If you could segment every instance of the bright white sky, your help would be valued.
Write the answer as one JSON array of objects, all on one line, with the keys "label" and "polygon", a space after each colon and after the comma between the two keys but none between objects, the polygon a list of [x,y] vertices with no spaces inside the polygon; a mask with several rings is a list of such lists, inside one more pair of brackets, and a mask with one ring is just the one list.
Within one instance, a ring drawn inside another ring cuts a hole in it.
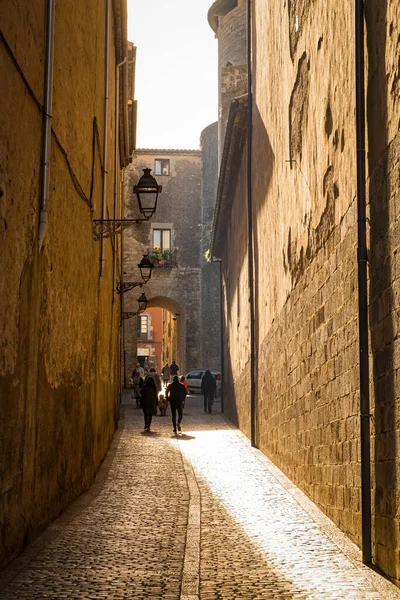
[{"label": "bright white sky", "polygon": [[128,0],[128,39],[137,46],[136,84],[136,97],[138,104],[137,148],[145,148],[198,149],[200,142],[200,135],[203,129],[217,120],[218,91],[217,82],[217,41],[207,21],[207,13],[214,0]]}]

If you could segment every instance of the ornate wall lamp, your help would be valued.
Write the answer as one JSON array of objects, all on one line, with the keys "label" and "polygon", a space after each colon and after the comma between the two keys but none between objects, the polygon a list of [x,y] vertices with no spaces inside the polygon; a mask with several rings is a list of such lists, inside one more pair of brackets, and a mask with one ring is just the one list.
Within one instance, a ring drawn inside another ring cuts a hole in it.
[{"label": "ornate wall lamp", "polygon": [[162,192],[162,186],[158,184],[156,180],[151,174],[151,169],[144,168],[143,171],[144,173],[137,184],[133,189],[137,197],[140,211],[144,218],[124,219],[104,219],[94,220],[93,231],[94,238],[97,242],[103,238],[110,238],[116,235],[121,234],[123,230],[128,228],[134,223],[138,224],[144,221],[148,221],[153,215],[157,206],[158,195]]},{"label": "ornate wall lamp", "polygon": [[142,279],[142,281],[138,282],[118,282],[116,290],[118,294],[126,292],[137,287],[141,287],[150,280],[154,266],[149,259],[146,253],[138,265]]},{"label": "ornate wall lamp", "polygon": [[147,220],[155,213],[157,205],[158,194],[162,192],[162,186],[158,184],[155,178],[151,174],[151,169],[145,168],[143,170],[143,174],[138,183],[133,189],[137,196],[140,211]]},{"label": "ornate wall lamp", "polygon": [[148,302],[148,300],[144,292],[143,292],[139,298],[138,297],[139,310],[135,312],[123,312],[122,315],[122,319],[125,320],[131,318],[140,314],[146,310]]}]

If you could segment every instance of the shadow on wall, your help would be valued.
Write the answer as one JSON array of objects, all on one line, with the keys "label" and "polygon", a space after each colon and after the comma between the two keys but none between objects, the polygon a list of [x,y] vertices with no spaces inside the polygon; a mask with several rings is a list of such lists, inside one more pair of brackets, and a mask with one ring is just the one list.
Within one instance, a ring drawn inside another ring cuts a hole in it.
[{"label": "shadow on wall", "polygon": [[397,560],[396,553],[398,544],[396,518],[396,489],[397,485],[396,470],[397,451],[395,439],[395,386],[393,365],[394,361],[394,326],[393,322],[394,292],[392,285],[392,241],[390,237],[390,217],[389,204],[391,195],[389,142],[387,129],[389,92],[386,71],[386,61],[388,4],[387,0],[372,0],[367,4],[366,13],[369,75],[367,101],[368,131],[368,154],[370,178],[369,196],[370,200],[370,310],[369,314],[370,322],[375,410],[375,561],[389,577],[398,579],[399,574],[395,572]]},{"label": "shadow on wall", "polygon": [[[255,171],[254,166],[254,161],[252,169],[253,190],[257,190],[257,196],[260,201],[256,204],[256,200],[253,196],[253,229],[254,251],[254,300],[255,322],[255,346],[257,354],[261,341],[259,335],[260,328],[258,321],[258,316],[264,312],[260,306],[259,301],[261,296],[260,283],[260,262],[259,257],[266,245],[262,244],[260,249],[259,239],[261,238],[265,243],[265,236],[262,231],[259,231],[259,213],[267,201],[268,194],[271,183],[275,161],[275,157],[266,128],[259,111],[258,106],[254,104],[253,109],[253,131],[257,131],[257,146],[262,147],[262,168]],[[257,412],[258,386],[257,379],[258,365],[256,365],[256,440],[259,439]]]}]

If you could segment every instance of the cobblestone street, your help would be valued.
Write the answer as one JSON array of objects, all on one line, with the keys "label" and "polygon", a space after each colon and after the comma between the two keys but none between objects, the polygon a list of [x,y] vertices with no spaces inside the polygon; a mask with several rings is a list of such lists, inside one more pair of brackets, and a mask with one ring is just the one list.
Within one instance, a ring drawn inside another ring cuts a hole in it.
[{"label": "cobblestone street", "polygon": [[219,414],[220,403],[213,404],[216,410],[210,415],[203,412],[202,397],[188,396],[180,437],[173,436],[169,409],[166,417],[154,416],[151,433],[143,433],[143,415],[130,401],[130,393],[125,392],[120,425],[112,447],[91,489],[70,507],[52,526],[0,575],[0,598],[5,600],[62,599],[172,599],[192,600],[233,599],[237,600],[302,599],[400,599],[400,592],[382,577],[361,564],[360,551],[296,488],[257,450],[252,449],[247,439]]}]

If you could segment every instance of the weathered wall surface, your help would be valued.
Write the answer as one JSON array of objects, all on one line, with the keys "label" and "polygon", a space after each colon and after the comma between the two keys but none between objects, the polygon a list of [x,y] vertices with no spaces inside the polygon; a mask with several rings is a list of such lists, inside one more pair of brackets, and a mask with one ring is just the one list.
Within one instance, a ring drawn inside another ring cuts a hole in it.
[{"label": "weathered wall surface", "polygon": [[399,250],[400,246],[400,67],[400,7],[397,3],[372,1],[368,3],[366,16],[368,51],[368,87],[367,104],[368,126],[368,153],[370,217],[370,311],[373,386],[371,390],[375,406],[373,428],[375,439],[373,450],[375,497],[375,553],[377,564],[400,585],[400,566],[398,558],[400,549],[399,528],[399,511],[400,483],[398,473],[400,446],[399,442],[400,388],[399,384],[400,352],[399,338],[400,274]]},{"label": "weathered wall surface", "polygon": [[[361,539],[358,329],[357,314],[357,240],[353,6],[342,1],[328,8],[321,1],[272,3],[262,0],[255,5],[253,52],[254,101],[253,114],[253,165],[252,178],[254,213],[257,376],[256,436],[258,446],[338,524],[359,546]],[[399,547],[399,484],[397,470],[399,455],[398,329],[399,293],[398,251],[399,247],[399,39],[400,7],[395,3],[372,2],[367,8],[368,126],[371,370],[373,505],[373,560],[399,585],[400,580]],[[226,410],[249,436],[249,427],[243,422],[250,400],[239,393],[240,371],[235,371],[244,350],[240,338],[244,325],[231,321],[237,300],[230,289],[235,269],[246,268],[244,247],[237,238],[243,230],[243,215],[238,212],[241,185],[238,177],[227,234],[224,267],[225,315],[230,373],[233,398]]]},{"label": "weathered wall surface", "polygon": [[239,96],[245,93],[247,89],[247,65],[246,61],[247,49],[246,6],[246,0],[239,0],[237,6],[231,10],[224,16],[218,17],[218,32],[217,30],[218,44],[219,80],[219,107],[218,124],[219,132],[218,136],[219,142],[219,158],[222,155],[226,126],[231,102],[235,96]]},{"label": "weathered wall surface", "polygon": [[[0,336],[2,341],[0,356],[0,564],[6,563],[72,500],[88,487],[111,441],[118,419],[119,391],[119,304],[113,302],[111,242],[106,243],[106,266],[103,278],[98,277],[100,244],[92,239],[92,219],[100,216],[102,176],[99,155],[95,155],[93,209],[77,192],[70,177],[73,171],[87,201],[91,186],[93,119],[97,118],[101,138],[104,125],[103,106],[105,3],[89,2],[79,5],[71,0],[56,5],[55,20],[54,75],[49,206],[49,223],[42,250],[38,249],[38,222],[41,155],[41,114],[27,86],[41,103],[43,98],[45,31],[45,2],[36,1],[21,9],[13,2],[1,3],[0,14],[2,31],[8,43],[0,42],[0,67],[6,84],[0,99],[0,265]],[[113,181],[110,176],[107,190],[109,198],[113,199]],[[26,85],[12,60],[11,53],[26,77]],[[115,50],[111,48],[111,74],[114,78]],[[88,35],[95,22],[97,36]],[[109,101],[113,107],[114,93],[112,88]],[[110,144],[109,169],[113,172]],[[112,140],[113,118],[111,114],[110,131]]]},{"label": "weathered wall surface", "polygon": [[[258,378],[257,409],[257,438],[259,446],[294,481],[358,544],[361,530],[358,399],[358,362],[355,175],[354,74],[351,52],[344,52],[352,44],[353,15],[351,6],[340,3],[327,17],[325,8],[319,3],[309,3],[306,11],[268,5],[262,1],[256,16],[258,25],[255,38],[254,166],[262,160],[266,169],[254,169],[254,191],[257,240],[268,240],[265,250],[256,246],[257,345],[262,373]],[[337,30],[343,33],[340,43],[343,52],[337,52]],[[292,26],[292,9],[296,12],[297,26]],[[264,54],[274,60],[263,60]]]},{"label": "weathered wall surface", "polygon": [[[138,150],[132,164],[126,171],[125,186],[126,218],[133,218],[139,216],[137,199],[133,194],[133,187],[138,181],[145,167],[154,169],[154,160],[158,158],[170,160],[170,176],[155,175],[159,184],[163,186],[163,190],[159,197],[157,211],[150,221],[136,225],[124,232],[124,281],[137,281],[141,278],[137,266],[144,252],[152,249],[152,229],[171,229],[171,247],[177,251],[177,264],[172,266],[165,265],[154,268],[151,279],[142,290],[150,301],[149,306],[159,306],[173,313],[180,313],[177,320],[178,356],[173,357],[179,365],[182,373],[195,368],[200,368],[201,358],[201,277],[200,254],[201,220],[202,211],[201,202],[201,152],[194,150]],[[126,358],[126,369],[130,376],[136,352],[136,342],[137,318],[124,321]],[[140,294],[136,290],[124,294],[124,311],[136,311],[138,306],[136,301]]]},{"label": "weathered wall surface", "polygon": [[250,330],[249,307],[248,254],[247,213],[243,208],[243,198],[246,198],[247,189],[246,166],[246,152],[244,152],[241,161],[237,165],[237,177],[234,194],[232,196],[232,207],[230,217],[227,225],[226,242],[221,257],[222,261],[221,265],[223,277],[222,293],[223,301],[223,321],[224,340],[222,345],[223,361],[224,411],[228,418],[233,421],[249,438],[251,433],[250,406]]},{"label": "weathered wall surface", "polygon": [[[219,264],[215,262],[208,262],[205,257],[206,253],[210,253],[210,232],[213,219],[216,198],[218,178],[218,124],[214,123],[202,131],[201,138],[202,160],[202,218],[203,228],[201,246],[201,289],[202,321],[201,325],[202,331],[201,341],[202,357],[201,368],[207,368],[215,370],[221,369],[220,287],[220,279]],[[207,260],[212,260],[210,255]]]}]

